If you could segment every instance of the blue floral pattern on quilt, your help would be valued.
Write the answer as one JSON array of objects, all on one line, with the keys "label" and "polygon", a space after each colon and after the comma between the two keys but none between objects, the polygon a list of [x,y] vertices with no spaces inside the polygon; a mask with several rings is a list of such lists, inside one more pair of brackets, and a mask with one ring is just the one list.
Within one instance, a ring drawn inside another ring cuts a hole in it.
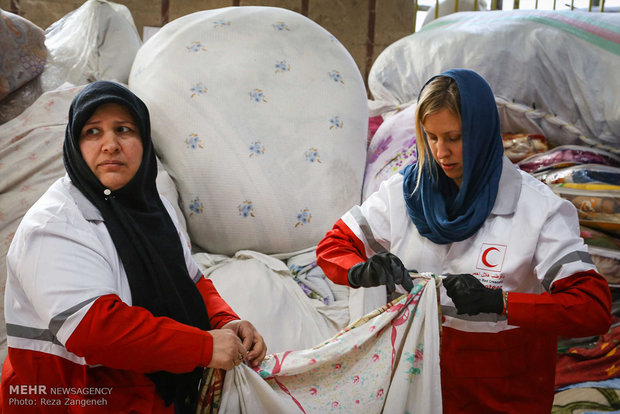
[{"label": "blue floral pattern on quilt", "polygon": [[[155,34],[160,40],[145,43],[136,57],[129,87],[145,100],[151,111],[153,138],[164,165],[174,179],[179,191],[193,244],[204,251],[231,255],[245,249],[271,253],[297,251],[316,244],[344,211],[360,201],[366,153],[367,99],[365,84],[351,56],[337,39],[314,22],[295,12],[274,7],[245,6],[210,10],[191,14],[172,21]],[[264,230],[269,229],[269,237],[265,237]]]}]

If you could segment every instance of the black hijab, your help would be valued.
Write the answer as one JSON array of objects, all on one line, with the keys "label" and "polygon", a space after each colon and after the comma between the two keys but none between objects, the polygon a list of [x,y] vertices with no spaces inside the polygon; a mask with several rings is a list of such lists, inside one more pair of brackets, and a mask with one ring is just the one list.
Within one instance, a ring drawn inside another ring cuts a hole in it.
[{"label": "black hijab", "polygon": [[[71,104],[63,149],[63,161],[71,181],[101,213],[126,272],[131,292],[133,305],[145,308],[155,316],[165,316],[182,323],[206,330],[210,329],[209,320],[203,300],[187,270],[182,247],[177,230],[159,196],[155,183],[157,172],[156,158],[150,134],[150,121],[147,107],[142,101],[124,86],[109,81],[97,81],[86,86],[73,100]],[[103,186],[82,157],[79,141],[82,128],[98,107],[106,103],[117,103],[128,109],[133,116],[142,138],[143,154],[141,165],[135,175],[124,187],[112,192]],[[175,402],[179,408],[191,409],[186,404],[187,397],[193,398],[196,394],[202,370],[198,368],[192,372],[183,374],[174,374],[162,371],[148,374],[167,405]]]}]

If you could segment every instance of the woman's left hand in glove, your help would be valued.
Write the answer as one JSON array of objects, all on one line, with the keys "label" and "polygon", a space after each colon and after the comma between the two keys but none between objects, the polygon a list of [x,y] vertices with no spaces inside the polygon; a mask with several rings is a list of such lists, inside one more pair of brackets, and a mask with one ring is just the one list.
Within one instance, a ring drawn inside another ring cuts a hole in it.
[{"label": "woman's left hand in glove", "polygon": [[501,289],[491,289],[486,287],[474,276],[470,274],[449,274],[442,282],[446,289],[448,295],[453,301],[457,310],[457,314],[461,314],[476,315],[480,313],[493,313],[502,314],[504,309],[503,298],[503,293]]}]

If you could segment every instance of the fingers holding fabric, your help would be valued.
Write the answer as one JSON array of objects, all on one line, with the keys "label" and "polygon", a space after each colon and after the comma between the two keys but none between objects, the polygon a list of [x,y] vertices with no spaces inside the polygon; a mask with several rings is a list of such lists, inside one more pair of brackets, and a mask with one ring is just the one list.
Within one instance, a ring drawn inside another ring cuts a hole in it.
[{"label": "fingers holding fabric", "polygon": [[251,367],[256,367],[264,360],[267,351],[267,347],[262,336],[256,331],[255,332],[253,338],[253,342],[249,352],[247,356],[247,362]]},{"label": "fingers holding fabric", "polygon": [[372,287],[385,285],[389,295],[396,290],[396,285],[402,285],[406,291],[410,291],[413,286],[413,283],[406,268],[398,257],[388,252],[381,252],[370,257],[366,262],[358,264],[349,269],[349,284],[353,287]]},{"label": "fingers holding fabric", "polygon": [[492,313],[503,314],[503,293],[501,289],[493,289],[485,287],[476,277],[470,274],[449,274],[442,282],[446,290],[447,295],[451,298],[457,310],[457,314],[461,314],[476,315],[480,313]]},{"label": "fingers holding fabric", "polygon": [[413,281],[408,271],[405,267],[402,262],[398,257],[393,255],[391,263],[392,269],[392,273],[394,276],[394,282],[401,285],[406,292],[410,292],[413,287]]},{"label": "fingers holding fabric", "polygon": [[237,321],[232,321],[226,324],[223,328],[233,331],[239,338],[241,340],[244,347],[248,351],[244,356],[244,360],[250,365],[254,367],[261,363],[265,356],[267,351],[266,345],[262,336],[250,322],[245,320],[235,320]]},{"label": "fingers holding fabric", "polygon": [[240,339],[233,331],[226,329],[215,329],[208,332],[212,335],[213,341],[213,346],[211,362],[209,363],[208,367],[229,370],[242,363],[246,356],[247,352]]}]

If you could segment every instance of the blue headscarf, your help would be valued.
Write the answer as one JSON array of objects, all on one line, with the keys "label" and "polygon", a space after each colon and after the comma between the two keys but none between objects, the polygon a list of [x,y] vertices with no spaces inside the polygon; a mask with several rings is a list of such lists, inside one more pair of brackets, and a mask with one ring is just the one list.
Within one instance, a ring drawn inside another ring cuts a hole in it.
[{"label": "blue headscarf", "polygon": [[[443,171],[432,157],[427,157],[427,161],[422,165],[410,165],[403,170],[404,179],[403,188],[405,201],[409,215],[421,235],[438,244],[446,244],[467,239],[477,232],[482,226],[492,210],[497,195],[503,160],[503,145],[501,136],[499,116],[493,93],[487,82],[475,72],[467,69],[452,69],[430,79],[422,89],[437,76],[446,76],[455,80],[459,91],[462,129],[463,161],[463,177],[460,189]],[[422,168],[422,174],[418,190],[414,191],[417,180],[418,168]]]}]

